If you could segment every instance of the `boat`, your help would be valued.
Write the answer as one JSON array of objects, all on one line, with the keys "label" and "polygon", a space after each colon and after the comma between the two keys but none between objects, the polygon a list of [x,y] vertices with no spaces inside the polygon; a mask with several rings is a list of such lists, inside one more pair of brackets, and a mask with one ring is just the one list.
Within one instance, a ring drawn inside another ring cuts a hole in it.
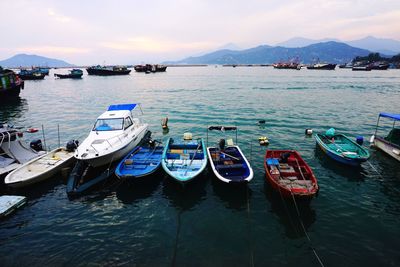
[{"label": "boat", "polygon": [[73,163],[74,157],[73,157],[75,146],[77,145],[65,148],[61,147],[53,150],[41,156],[35,158],[25,163],[10,173],[6,176],[4,181],[6,185],[15,188],[19,188],[31,185],[45,180],[53,176],[63,168]]},{"label": "boat", "polygon": [[317,64],[312,64],[308,66],[307,65],[307,69],[314,70],[334,70],[336,66],[336,64],[324,63],[315,63]]},{"label": "boat", "polygon": [[[29,146],[23,141],[23,136],[20,132],[6,124],[0,124],[0,177],[4,177],[5,175],[19,167],[23,164],[33,159],[38,157],[44,153],[41,149],[41,144],[40,140],[36,140],[31,142],[31,146]],[[34,147],[38,150],[35,150],[31,147]]]},{"label": "boat", "polygon": [[350,63],[341,64],[340,63],[339,68],[352,69],[353,67],[353,66],[352,62],[348,62]]},{"label": "boat", "polygon": [[49,72],[50,68],[48,67],[32,67],[32,70],[35,71],[39,72],[40,73],[45,75],[49,75]]},{"label": "boat", "polygon": [[96,65],[98,66],[93,66],[86,69],[89,75],[109,76],[116,75],[127,75],[132,71],[126,68],[128,67],[122,66],[104,66]]},{"label": "boat", "polygon": [[363,147],[350,139],[346,136],[342,134],[335,134],[335,130],[332,128],[327,130],[325,134],[315,134],[316,143],[321,149],[325,153],[331,158],[341,163],[352,166],[359,166],[363,162],[367,161],[370,156],[368,150]]},{"label": "boat", "polygon": [[277,62],[279,63],[274,63],[273,66],[275,69],[295,69],[300,70],[301,68],[300,64],[297,62]]},{"label": "boat", "polygon": [[368,64],[369,65],[354,65],[352,68],[353,71],[371,71],[372,67],[372,66]]},{"label": "boat", "polygon": [[264,167],[266,175],[266,180],[271,184],[272,188],[281,194],[284,198],[292,198],[292,197],[304,199],[304,198],[309,199],[316,195],[319,189],[316,178],[312,170],[297,151],[293,150],[266,150],[264,161]]},{"label": "boat", "polygon": [[207,165],[207,157],[205,144],[203,139],[201,137],[197,140],[190,140],[176,141],[171,138],[169,138],[164,148],[162,156],[162,166],[165,171],[168,174],[178,182],[185,183],[192,180],[196,177],[203,172]]},{"label": "boat", "polygon": [[94,167],[98,167],[119,160],[132,150],[136,146],[137,146],[145,135],[148,129],[148,124],[142,122],[139,118],[135,117],[133,113],[139,106],[139,104],[123,104],[119,105],[110,105],[107,111],[100,115],[97,119],[94,126],[88,136],[78,147],[75,151],[75,159],[85,161],[90,165]]},{"label": "boat", "polygon": [[16,98],[20,95],[20,90],[24,88],[24,81],[17,76],[14,71],[0,67],[0,99],[3,99]]},{"label": "boat", "polygon": [[386,62],[376,62],[372,64],[371,67],[372,70],[386,70],[388,69],[390,65]]},{"label": "boat", "polygon": [[144,72],[148,73],[153,72],[165,72],[167,68],[168,67],[164,65],[154,64],[146,64],[142,65],[135,65],[134,68],[136,72]]},{"label": "boat", "polygon": [[[377,123],[374,135],[371,137],[370,141],[372,146],[377,148],[381,150],[390,156],[399,161],[400,161],[400,128],[395,125],[397,121],[400,121],[400,114],[395,114],[383,112],[379,114]],[[385,137],[378,135],[379,126],[380,118],[387,118],[393,120],[392,128],[387,136]]]},{"label": "boat", "polygon": [[21,207],[27,202],[27,198],[23,196],[5,195],[1,196],[0,197],[0,219],[1,219],[7,216],[17,209]]},{"label": "boat", "polygon": [[115,171],[116,176],[122,179],[126,178],[131,180],[152,174],[160,168],[161,164],[161,160],[163,153],[164,147],[161,145],[157,145],[158,142],[148,137],[142,145],[136,147],[124,158],[121,161],[118,165]]},{"label": "boat", "polygon": [[43,80],[45,76],[46,75],[40,72],[41,71],[33,70],[21,69],[18,75],[22,80]]},{"label": "boat", "polygon": [[59,78],[62,79],[69,78],[76,79],[80,79],[82,77],[83,73],[83,71],[79,69],[72,69],[69,74],[54,74],[54,76]]},{"label": "boat", "polygon": [[[239,146],[235,145],[231,139],[225,141],[225,139],[221,139],[218,146],[212,147],[207,147],[207,151],[210,162],[211,167],[216,177],[220,180],[226,183],[247,183],[251,181],[253,177],[253,171],[248,161],[242,152]],[[215,130],[226,132],[224,131],[236,131],[236,144],[237,142],[237,127],[233,126],[209,126],[207,129],[207,144],[208,142],[208,132]]]}]

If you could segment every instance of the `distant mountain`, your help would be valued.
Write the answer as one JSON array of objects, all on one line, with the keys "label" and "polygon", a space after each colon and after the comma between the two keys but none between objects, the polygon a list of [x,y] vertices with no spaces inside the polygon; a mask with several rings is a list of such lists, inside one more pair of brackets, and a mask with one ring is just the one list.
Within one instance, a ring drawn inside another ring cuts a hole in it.
[{"label": "distant mountain", "polygon": [[315,40],[316,39],[311,39],[300,37],[295,37],[288,40],[277,44],[276,46],[280,46],[290,48],[294,48],[303,47],[318,43],[325,42],[333,41],[337,42],[341,42],[340,40],[332,38],[327,38]]},{"label": "distant mountain", "polygon": [[312,63],[319,59],[319,61],[334,63],[347,63],[357,56],[365,56],[370,53],[368,50],[352,47],[346,44],[331,41],[329,42],[319,43],[300,48],[287,48],[279,46],[275,47],[264,45],[240,51],[235,51],[226,49],[207,54],[202,56],[186,58],[182,60],[173,62],[164,62],[167,64],[270,64],[275,62],[284,61],[297,58],[303,63]]},{"label": "distant mountain", "polygon": [[399,54],[400,52],[400,41],[395,40],[391,39],[376,38],[372,36],[370,36],[357,40],[356,40],[345,42],[348,44],[352,46],[361,48],[369,50],[374,52],[378,52],[387,55],[392,55]]},{"label": "distant mountain", "polygon": [[41,66],[54,67],[71,67],[75,65],[73,65],[64,61],[60,60],[36,55],[18,54],[10,58],[0,61],[0,66],[5,67],[14,68],[21,67]]},{"label": "distant mountain", "polygon": [[277,44],[277,46],[281,46],[290,48],[303,47],[310,45],[315,44],[322,42],[333,41],[345,43],[351,46],[372,51],[373,52],[378,52],[384,55],[394,55],[400,53],[400,41],[392,39],[388,39],[378,38],[371,36],[369,36],[364,38],[356,40],[350,41],[342,41],[337,39],[329,38],[321,39],[317,40],[300,37],[295,37],[283,42]]}]

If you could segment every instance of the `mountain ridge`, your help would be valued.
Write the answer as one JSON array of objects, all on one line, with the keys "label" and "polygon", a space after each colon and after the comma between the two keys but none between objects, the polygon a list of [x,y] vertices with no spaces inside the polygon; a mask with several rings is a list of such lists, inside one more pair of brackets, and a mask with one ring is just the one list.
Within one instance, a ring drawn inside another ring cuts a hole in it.
[{"label": "mountain ridge", "polygon": [[4,60],[0,61],[0,66],[11,68],[28,67],[35,66],[58,67],[73,67],[74,65],[66,62],[62,60],[46,57],[37,55],[32,55],[20,53]]}]

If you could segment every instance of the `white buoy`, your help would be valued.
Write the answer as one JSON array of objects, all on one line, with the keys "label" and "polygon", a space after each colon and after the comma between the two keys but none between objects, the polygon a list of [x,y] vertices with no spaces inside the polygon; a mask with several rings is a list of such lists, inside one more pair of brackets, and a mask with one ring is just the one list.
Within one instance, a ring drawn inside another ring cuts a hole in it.
[{"label": "white buoy", "polygon": [[168,124],[167,126],[168,122],[168,117],[164,117],[166,118],[163,118],[161,124],[163,129],[164,129],[168,128]]},{"label": "white buoy", "polygon": [[192,133],[186,132],[188,133],[184,133],[183,138],[185,140],[192,140]]},{"label": "white buoy", "polygon": [[305,132],[306,135],[312,135],[313,131],[312,129],[306,129]]}]

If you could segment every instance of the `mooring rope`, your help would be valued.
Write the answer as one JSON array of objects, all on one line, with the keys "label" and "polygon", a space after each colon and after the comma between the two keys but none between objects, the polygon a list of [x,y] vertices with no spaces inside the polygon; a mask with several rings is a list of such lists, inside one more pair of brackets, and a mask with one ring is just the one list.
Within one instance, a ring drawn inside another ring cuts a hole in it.
[{"label": "mooring rope", "polygon": [[249,194],[249,189],[247,185],[246,191],[247,207],[247,216],[249,228],[249,236],[250,254],[250,266],[252,266],[254,267],[254,255],[252,239],[252,229],[251,224],[250,211]]},{"label": "mooring rope", "polygon": [[378,174],[380,178],[384,178],[383,177],[373,165],[368,161],[367,160],[368,163],[374,171]]}]

